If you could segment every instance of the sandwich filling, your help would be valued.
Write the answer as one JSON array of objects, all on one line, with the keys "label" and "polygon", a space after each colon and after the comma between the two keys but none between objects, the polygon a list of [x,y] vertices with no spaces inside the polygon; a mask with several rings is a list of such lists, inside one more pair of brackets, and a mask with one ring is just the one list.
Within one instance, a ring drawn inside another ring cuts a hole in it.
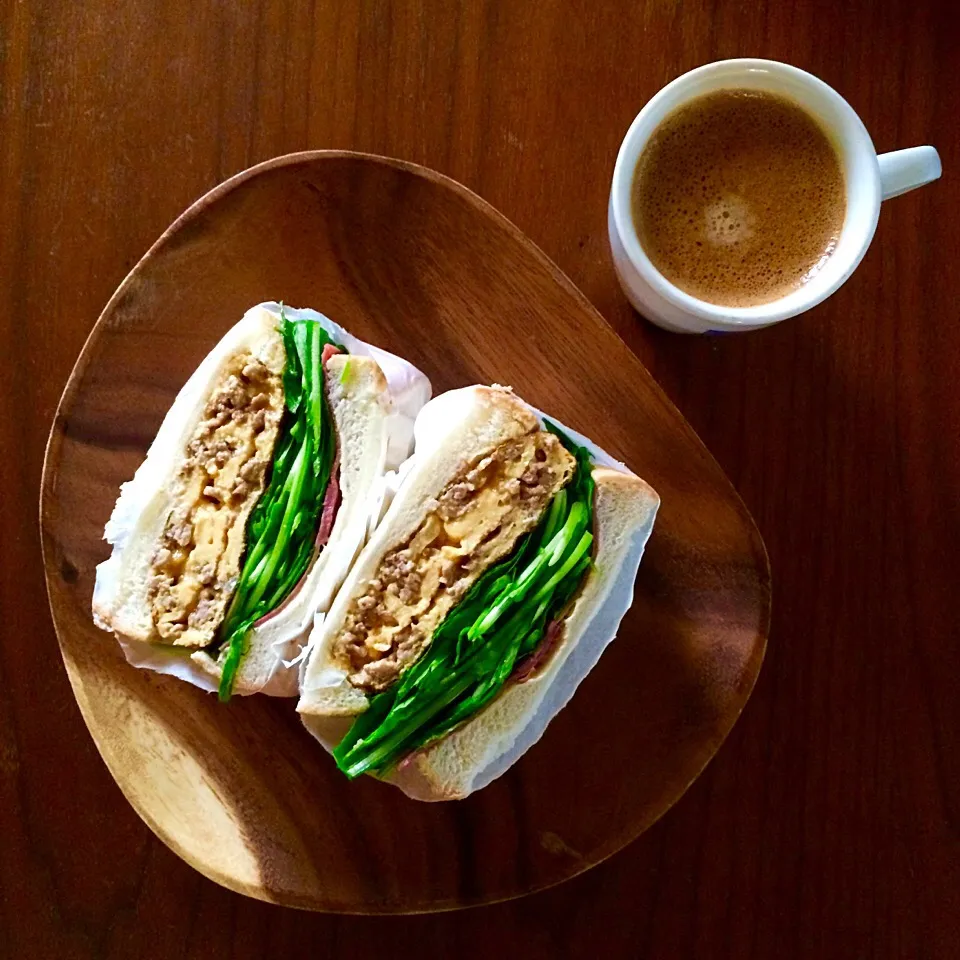
[{"label": "sandwich filling", "polygon": [[282,311],[279,328],[285,359],[281,369],[274,369],[244,351],[231,358],[205,407],[203,417],[188,445],[186,456],[174,481],[174,502],[152,561],[148,593],[154,625],[162,643],[207,650],[221,666],[220,698],[229,699],[251,627],[278,610],[296,591],[329,535],[339,498],[336,471],[337,441],[324,387],[324,363],[342,348],[332,343],[319,322],[287,320]]},{"label": "sandwich filling", "polygon": [[187,447],[187,454],[174,482],[174,506],[168,518],[159,545],[153,557],[148,592],[155,629],[163,641],[184,647],[203,648],[212,643],[239,575],[244,552],[246,520],[262,493],[280,426],[284,402],[281,376],[247,352],[232,357],[205,407],[203,417]]},{"label": "sandwich filling", "polygon": [[[511,677],[523,683],[546,661],[562,630],[563,617],[591,565],[594,487],[590,455],[547,422],[544,429],[507,444],[471,465],[442,493],[409,543],[388,554],[366,592],[354,602],[334,648],[354,669],[350,681],[375,695],[333,752],[339,768],[351,778],[367,772],[382,774],[412,752],[448,734],[491,702]],[[444,517],[444,504],[458,503],[449,520]],[[450,493],[470,483],[460,502]],[[385,577],[384,568],[401,572],[396,580]]]},{"label": "sandwich filling", "polygon": [[553,434],[540,430],[508,441],[466,466],[429,507],[427,515],[409,540],[386,555],[363,595],[354,601],[335,645],[334,656],[350,670],[350,682],[369,692],[380,692],[396,679],[402,669],[418,658],[429,643],[436,628],[486,568],[508,553],[520,538],[535,526],[552,496],[570,480],[576,461]]}]

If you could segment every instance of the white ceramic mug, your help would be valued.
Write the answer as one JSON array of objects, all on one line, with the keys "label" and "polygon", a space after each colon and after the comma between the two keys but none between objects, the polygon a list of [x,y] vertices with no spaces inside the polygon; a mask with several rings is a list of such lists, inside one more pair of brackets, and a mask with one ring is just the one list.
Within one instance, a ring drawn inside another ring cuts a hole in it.
[{"label": "white ceramic mug", "polygon": [[[858,115],[836,91],[810,73],[780,62],[755,59],[734,59],[707,64],[679,77],[658,92],[635,118],[620,148],[613,177],[608,213],[608,227],[614,263],[622,288],[634,307],[650,321],[670,331],[692,333],[745,331],[765,327],[804,312],[828,297],[850,276],[866,252],[876,229],[881,201],[937,179],[941,173],[940,157],[932,146],[920,146],[878,156],[869,135]],[[761,90],[787,97],[818,119],[838,151],[846,185],[846,214],[838,245],[822,269],[807,283],[782,298],[761,305],[737,308],[711,304],[685,293],[661,275],[642,248],[632,215],[632,183],[637,163],[651,135],[668,114],[689,101],[717,90],[733,88]]]}]

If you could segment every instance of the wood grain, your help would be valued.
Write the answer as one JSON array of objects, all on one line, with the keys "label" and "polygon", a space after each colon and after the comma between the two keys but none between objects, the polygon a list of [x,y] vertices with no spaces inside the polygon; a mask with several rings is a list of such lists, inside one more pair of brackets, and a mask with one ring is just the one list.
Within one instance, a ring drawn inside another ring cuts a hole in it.
[{"label": "wood grain", "polygon": [[[610,2],[304,3],[258,0],[238,5],[44,0],[5,0],[0,6],[0,329],[7,361],[1,418],[0,577],[0,953],[17,957],[268,957],[307,950],[318,956],[369,957],[428,950],[438,955],[551,957],[955,957],[960,949],[960,695],[954,602],[960,526],[953,493],[960,480],[960,333],[957,326],[960,184],[954,11],[944,0],[853,0],[846,4]],[[500,209],[558,263],[651,370],[737,486],[764,534],[776,581],[771,645],[752,700],[719,754],[675,808],[626,850],[574,881],[514,903],[432,918],[370,919],[309,916],[243,900],[200,877],[155,840],[114,786],[75,708],[47,614],[35,514],[44,444],[63,385],[102,306],[138,258],[182,209],[223,178],[270,156],[318,146],[365,150],[421,162],[459,179]],[[666,81],[699,63],[730,56],[773,56],[812,71],[842,92],[863,117],[879,150],[932,141],[944,160],[943,181],[886,205],[873,246],[854,277],[837,295],[798,321],[742,338],[692,340],[660,333],[637,320],[616,288],[605,237],[606,193],[619,140],[642,103]]]},{"label": "wood grain", "polygon": [[[466,188],[419,166],[370,156],[329,151],[280,157],[233,178],[203,198],[175,222],[118,288],[88,339],[56,413],[43,472],[41,530],[52,612],[69,678],[92,736],[123,792],[159,837],[201,872],[231,888],[284,905],[362,913],[425,911],[506,899],[557,883],[609,856],[658,818],[702,769],[742,710],[760,667],[769,623],[769,572],[762,539],[728,481],[643,367],[562,274],[515,228]],[[260,697],[233,701],[228,708],[190,685],[129,668],[113,640],[91,625],[90,606],[95,565],[108,555],[101,535],[121,482],[131,476],[183,381],[246,308],[271,297],[293,305],[317,305],[356,335],[407,358],[427,374],[437,392],[475,382],[513,383],[528,401],[592,438],[647,479],[660,494],[661,507],[618,641],[541,743],[500,781],[459,804],[413,803],[388,786],[367,780],[350,784],[297,722],[291,702]]]}]

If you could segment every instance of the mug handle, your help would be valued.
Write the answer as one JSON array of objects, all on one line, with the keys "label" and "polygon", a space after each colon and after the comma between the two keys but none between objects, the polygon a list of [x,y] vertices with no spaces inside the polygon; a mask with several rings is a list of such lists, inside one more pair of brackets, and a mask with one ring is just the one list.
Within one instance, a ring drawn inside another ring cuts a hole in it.
[{"label": "mug handle", "polygon": [[887,200],[926,184],[940,177],[942,170],[940,158],[934,146],[925,145],[886,153],[878,156],[881,183],[882,199]]}]

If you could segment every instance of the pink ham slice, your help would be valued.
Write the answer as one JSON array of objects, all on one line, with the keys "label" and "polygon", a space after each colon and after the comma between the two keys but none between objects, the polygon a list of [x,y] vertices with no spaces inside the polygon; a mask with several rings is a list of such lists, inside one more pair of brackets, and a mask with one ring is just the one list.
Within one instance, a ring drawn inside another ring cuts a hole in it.
[{"label": "pink ham slice", "polygon": [[315,545],[318,549],[324,547],[329,539],[341,499],[339,480],[339,450],[335,458],[325,493]]},{"label": "pink ham slice", "polygon": [[296,585],[282,603],[255,622],[254,627],[263,625],[284,610],[298,594],[306,580],[319,554],[329,539],[341,500],[339,482],[339,452],[331,468],[331,475],[327,485],[315,545],[314,554],[304,573]]},{"label": "pink ham slice", "polygon": [[[253,627],[258,627],[268,622],[286,608],[301,590],[317,558],[329,539],[341,501],[339,479],[340,450],[338,445],[325,493],[315,543],[314,554],[303,575],[282,603],[255,622]],[[326,364],[329,358],[341,352],[333,344],[326,344],[323,349],[322,364]]]},{"label": "pink ham slice", "polygon": [[553,620],[548,625],[542,638],[537,646],[520,664],[515,670],[512,676],[514,682],[523,683],[536,673],[543,664],[555,647],[563,626],[563,620]]}]

